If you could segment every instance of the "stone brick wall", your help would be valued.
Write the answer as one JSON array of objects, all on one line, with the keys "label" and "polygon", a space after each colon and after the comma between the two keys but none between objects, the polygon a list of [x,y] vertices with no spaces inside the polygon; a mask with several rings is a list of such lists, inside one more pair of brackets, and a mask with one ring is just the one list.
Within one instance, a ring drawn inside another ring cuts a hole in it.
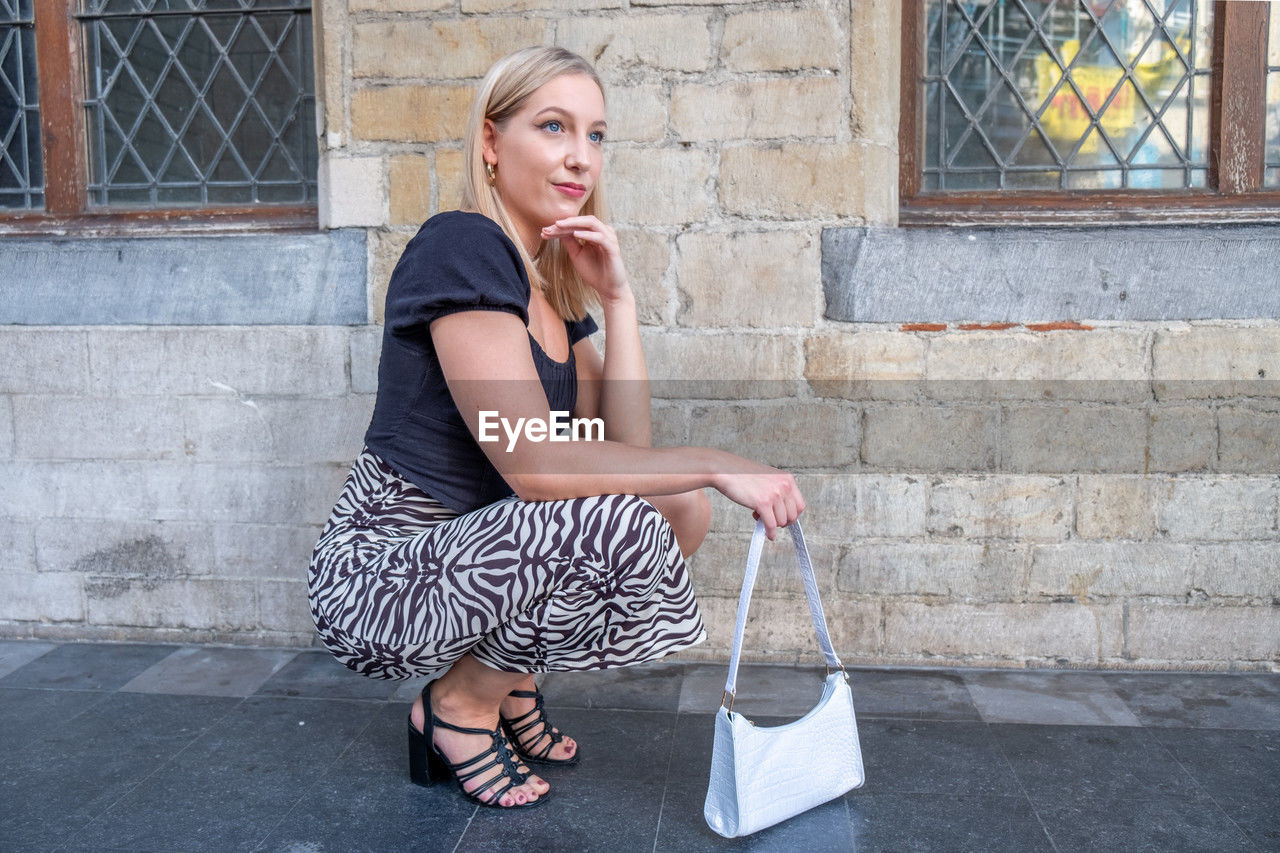
[{"label": "stone brick wall", "polygon": [[[796,472],[811,504],[805,520],[836,646],[848,662],[1022,666],[1266,668],[1280,660],[1280,325],[1276,318],[1111,323],[1086,316],[1043,316],[1043,323],[860,323],[825,318],[823,228],[897,225],[899,2],[611,0],[316,0],[317,68],[321,131],[321,217],[325,226],[368,229],[368,326],[105,326],[0,328],[0,345],[12,365],[0,376],[1,634],[302,645],[312,641],[303,581],[307,555],[338,491],[372,408],[386,278],[404,245],[425,217],[457,206],[462,130],[474,87],[493,60],[527,43],[562,44],[595,61],[608,88],[607,183],[639,309],[656,398],[656,441],[716,445]],[[690,563],[711,639],[687,658],[725,660],[751,517],[717,496],[711,536]],[[768,547],[747,638],[747,660],[814,660],[812,632],[785,543]]]}]

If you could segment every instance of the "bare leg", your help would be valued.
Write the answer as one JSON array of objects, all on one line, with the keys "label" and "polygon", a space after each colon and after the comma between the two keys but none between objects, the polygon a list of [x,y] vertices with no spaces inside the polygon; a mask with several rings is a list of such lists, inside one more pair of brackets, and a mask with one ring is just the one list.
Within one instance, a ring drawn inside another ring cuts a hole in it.
[{"label": "bare leg", "polygon": [[709,501],[701,489],[672,495],[643,496],[645,500],[652,504],[661,512],[673,529],[683,556],[687,558],[695,552],[705,538],[709,528],[711,512]]},{"label": "bare leg", "polygon": [[[499,726],[499,707],[512,689],[519,689],[532,677],[528,674],[504,672],[485,665],[467,653],[431,686],[433,713],[441,719],[455,725],[493,730]],[[492,748],[492,739],[486,736],[466,734],[436,727],[433,740],[451,763],[459,763]],[[534,775],[530,775],[526,783],[508,790],[498,801],[505,807],[536,799],[550,789],[549,783]],[[504,771],[497,767],[464,785],[468,791],[478,790]],[[411,712],[411,721],[416,728],[423,731],[425,715],[420,696],[414,703]],[[503,782],[491,786],[495,791],[507,783]],[[527,767],[521,765],[520,770],[526,773]]]}]

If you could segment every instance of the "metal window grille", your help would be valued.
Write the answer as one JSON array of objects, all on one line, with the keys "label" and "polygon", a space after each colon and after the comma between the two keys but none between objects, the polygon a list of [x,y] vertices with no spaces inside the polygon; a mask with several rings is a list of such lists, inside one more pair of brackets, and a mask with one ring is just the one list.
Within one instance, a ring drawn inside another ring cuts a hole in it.
[{"label": "metal window grille", "polygon": [[1268,187],[1280,187],[1280,2],[1273,0],[1270,7],[1266,78],[1265,161],[1263,186]]},{"label": "metal window grille", "polygon": [[44,183],[41,145],[32,0],[0,0],[0,209],[30,209],[43,207],[44,201],[43,187]]},{"label": "metal window grille", "polygon": [[307,203],[315,200],[317,161],[310,6],[306,0],[86,0],[80,14],[88,64],[89,204],[107,206],[252,205],[262,203]]},{"label": "metal window grille", "polygon": [[1207,180],[1211,43],[1206,0],[926,0],[925,151],[924,192],[1014,189],[1179,189],[1204,186]]}]

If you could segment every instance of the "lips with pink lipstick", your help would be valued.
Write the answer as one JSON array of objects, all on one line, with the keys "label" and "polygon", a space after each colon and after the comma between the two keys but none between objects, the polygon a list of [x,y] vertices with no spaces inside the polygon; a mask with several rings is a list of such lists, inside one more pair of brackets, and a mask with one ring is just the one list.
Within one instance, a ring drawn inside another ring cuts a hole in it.
[{"label": "lips with pink lipstick", "polygon": [[579,184],[568,182],[554,184],[557,190],[572,198],[581,198],[585,193],[585,187]]}]

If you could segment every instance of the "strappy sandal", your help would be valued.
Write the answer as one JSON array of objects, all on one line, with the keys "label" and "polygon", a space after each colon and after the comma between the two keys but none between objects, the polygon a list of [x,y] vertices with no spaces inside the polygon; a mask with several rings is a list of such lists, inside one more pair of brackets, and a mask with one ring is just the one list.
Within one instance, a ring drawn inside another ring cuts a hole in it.
[{"label": "strappy sandal", "polygon": [[[568,758],[558,759],[548,757],[555,745],[563,740],[564,735],[550,724],[546,716],[542,694],[538,691],[514,690],[508,695],[516,697],[536,699],[534,709],[514,719],[508,719],[500,715],[501,727],[505,730],[513,745],[516,753],[526,761],[559,766],[571,766],[579,763],[580,750],[575,750],[575,754]],[[532,738],[531,744],[537,744],[544,736],[550,738],[543,748],[534,753],[521,738],[535,727],[542,724],[541,732]],[[535,719],[529,720],[532,715]]]},{"label": "strappy sandal", "polygon": [[[513,788],[526,782],[529,776],[521,772],[501,728],[493,730],[456,726],[434,716],[430,705],[430,681],[422,690],[424,714],[424,731],[417,731],[410,718],[408,729],[410,776],[414,783],[428,787],[437,782],[453,779],[467,798],[481,805],[506,809],[530,808],[540,805],[548,799],[550,791],[539,795],[536,799],[508,806],[500,805],[501,797]],[[493,744],[491,748],[465,761],[455,764],[448,761],[433,743],[433,728],[437,726],[462,733],[492,736]],[[474,791],[468,791],[464,784],[500,765],[504,770]],[[492,790],[494,786],[504,781],[508,783],[496,791]],[[477,767],[474,765],[488,758],[494,759]]]}]

